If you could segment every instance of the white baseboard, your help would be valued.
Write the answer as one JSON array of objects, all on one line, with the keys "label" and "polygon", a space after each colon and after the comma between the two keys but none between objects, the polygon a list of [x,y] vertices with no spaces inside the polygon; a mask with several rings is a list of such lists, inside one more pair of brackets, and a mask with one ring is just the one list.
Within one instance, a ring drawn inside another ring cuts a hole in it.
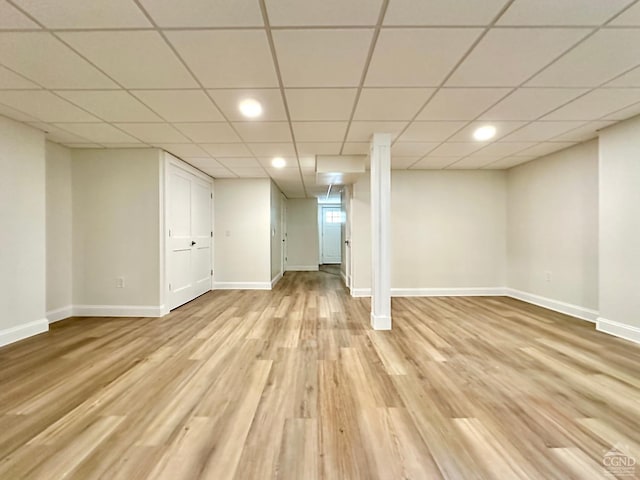
[{"label": "white baseboard", "polygon": [[596,324],[596,330],[631,341],[632,342],[640,344],[640,328],[606,319],[598,316]]},{"label": "white baseboard", "polygon": [[86,317],[160,317],[164,315],[166,310],[164,305],[156,306],[143,306],[109,305],[73,305],[73,316]]},{"label": "white baseboard", "polygon": [[371,312],[371,325],[374,330],[391,330],[392,326],[392,321],[390,316],[384,315],[375,315]]},{"label": "white baseboard", "polygon": [[285,268],[286,271],[319,271],[319,266],[317,265],[287,265]]},{"label": "white baseboard", "polygon": [[271,284],[271,289],[281,280],[283,276],[283,272],[280,272],[272,279]]},{"label": "white baseboard", "polygon": [[42,319],[37,320],[20,325],[1,330],[0,331],[0,347],[10,344],[41,333],[47,332],[49,329],[49,323],[46,317]]},{"label": "white baseboard", "polygon": [[575,305],[525,292],[509,288],[507,288],[505,294],[510,297],[555,311],[561,313],[595,323],[598,318],[599,312]]},{"label": "white baseboard", "polygon": [[46,316],[49,324],[68,318],[73,316],[73,305],[68,305],[68,306],[46,312]]},{"label": "white baseboard", "polygon": [[[476,287],[472,288],[391,288],[391,297],[429,297],[433,296],[437,297],[444,296],[505,296],[505,289],[502,287]],[[355,288],[351,290],[352,297],[367,297],[371,296],[371,288]]]},{"label": "white baseboard", "polygon": [[271,282],[217,282],[213,285],[215,290],[271,290]]},{"label": "white baseboard", "polygon": [[370,297],[371,295],[371,289],[369,288],[351,288],[351,296],[354,297]]}]

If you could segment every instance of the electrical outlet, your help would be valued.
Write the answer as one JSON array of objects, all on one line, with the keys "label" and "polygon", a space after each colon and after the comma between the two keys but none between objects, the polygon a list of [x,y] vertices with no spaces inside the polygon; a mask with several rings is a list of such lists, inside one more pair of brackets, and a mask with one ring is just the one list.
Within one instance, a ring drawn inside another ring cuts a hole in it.
[{"label": "electrical outlet", "polygon": [[117,277],[116,280],[116,288],[124,288],[125,286],[125,281],[124,277]]},{"label": "electrical outlet", "polygon": [[552,272],[550,271],[545,271],[545,281],[549,283],[552,282]]}]

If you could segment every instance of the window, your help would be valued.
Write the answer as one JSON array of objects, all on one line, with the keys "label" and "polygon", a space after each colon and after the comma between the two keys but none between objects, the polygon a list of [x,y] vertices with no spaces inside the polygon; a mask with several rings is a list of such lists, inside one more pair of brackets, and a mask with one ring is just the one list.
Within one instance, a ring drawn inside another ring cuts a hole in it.
[{"label": "window", "polygon": [[343,212],[339,211],[326,211],[325,214],[325,223],[343,223],[344,219]]}]

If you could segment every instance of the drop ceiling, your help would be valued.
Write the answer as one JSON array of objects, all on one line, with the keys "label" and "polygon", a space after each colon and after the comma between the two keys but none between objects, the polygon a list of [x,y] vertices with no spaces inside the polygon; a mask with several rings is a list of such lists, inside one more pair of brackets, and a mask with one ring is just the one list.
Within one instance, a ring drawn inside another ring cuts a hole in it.
[{"label": "drop ceiling", "polygon": [[[622,0],[269,0],[67,0],[58,3],[39,0],[0,0],[0,113],[45,131],[50,140],[75,148],[157,147],[167,150],[216,178],[271,177],[289,198],[326,194],[326,188],[315,184],[314,155],[366,154],[371,133],[384,132],[393,134],[392,164],[393,169],[505,169],[597,136],[597,130],[640,112],[640,1]],[[260,120],[248,121],[238,110],[239,101],[250,96],[262,102],[264,113]],[[499,130],[492,142],[473,142],[473,129],[489,122]],[[273,156],[283,157],[288,165],[282,169],[270,168]]]}]

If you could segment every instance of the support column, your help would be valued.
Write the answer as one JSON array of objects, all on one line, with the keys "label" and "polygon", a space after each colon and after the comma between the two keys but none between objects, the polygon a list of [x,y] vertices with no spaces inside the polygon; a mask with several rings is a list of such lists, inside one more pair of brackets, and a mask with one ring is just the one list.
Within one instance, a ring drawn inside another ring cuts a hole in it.
[{"label": "support column", "polygon": [[371,176],[371,250],[372,254],[371,285],[371,325],[374,330],[390,330],[392,325],[391,315],[390,280],[390,157],[391,134],[375,133],[370,144]]}]

